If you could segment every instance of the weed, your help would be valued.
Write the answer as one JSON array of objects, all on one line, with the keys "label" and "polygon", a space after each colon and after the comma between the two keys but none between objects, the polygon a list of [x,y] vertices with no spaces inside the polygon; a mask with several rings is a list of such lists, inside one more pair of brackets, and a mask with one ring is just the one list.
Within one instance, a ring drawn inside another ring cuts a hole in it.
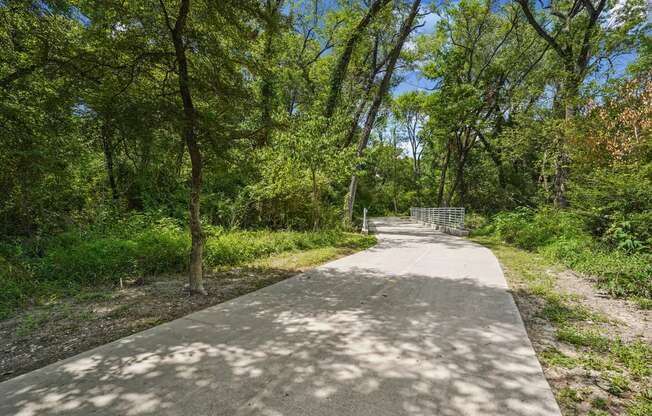
[{"label": "weed", "polygon": [[608,391],[612,394],[618,396],[622,395],[629,390],[629,380],[624,376],[619,374],[615,374],[608,378],[609,386]]},{"label": "weed", "polygon": [[637,296],[632,298],[632,299],[641,309],[648,310],[652,309],[652,299],[639,296]]},{"label": "weed", "polygon": [[616,342],[612,343],[610,350],[610,354],[627,368],[627,369],[634,377],[639,379],[650,375],[652,363],[652,348],[639,340],[631,343]]},{"label": "weed", "polygon": [[[10,246],[2,245],[0,252],[0,319],[11,316],[17,309],[29,303],[43,303],[43,298],[71,296],[80,302],[110,298],[110,292],[98,290],[100,286],[115,285],[122,280],[130,278],[142,279],[146,276],[187,271],[190,246],[190,234],[175,221],[166,219],[153,220],[136,216],[128,222],[116,224],[114,228],[106,227],[84,232],[67,232],[51,238],[43,244],[43,252],[38,256],[28,257],[20,245]],[[331,250],[364,249],[375,244],[375,237],[335,230],[311,232],[276,231],[235,231],[227,232],[217,227],[208,227],[204,253],[204,263],[207,268],[239,265],[281,253],[320,249]],[[313,252],[313,259],[303,258],[297,267],[319,262],[320,258],[330,258],[332,253]]]},{"label": "weed", "polygon": [[600,410],[602,411],[607,410],[608,404],[608,400],[602,397],[595,397],[592,401],[591,403],[594,409]]},{"label": "weed", "polygon": [[566,356],[558,350],[553,348],[552,349],[548,349],[542,352],[540,357],[547,365],[551,367],[555,367],[572,368],[577,367],[578,363],[576,359]]},{"label": "weed", "polygon": [[581,305],[575,305],[571,306],[563,303],[559,297],[549,298],[546,305],[541,312],[544,317],[550,321],[557,323],[565,323],[571,321],[580,321],[587,320],[593,317],[593,313],[587,308]]},{"label": "weed", "polygon": [[607,338],[601,335],[596,331],[592,330],[584,330],[569,326],[558,328],[556,335],[559,340],[578,346],[588,347],[596,351],[605,351],[609,349],[610,340]]},{"label": "weed", "polygon": [[23,337],[28,335],[39,328],[48,318],[48,313],[31,313],[25,316],[21,321],[16,330],[16,335],[19,337]]},{"label": "weed", "polygon": [[652,415],[652,396],[641,395],[637,397],[627,409],[627,415],[632,416],[648,416]]},{"label": "weed", "polygon": [[558,401],[560,405],[567,408],[574,409],[578,403],[582,400],[580,395],[578,391],[571,387],[564,387],[558,390],[556,395]]},{"label": "weed", "polygon": [[507,243],[527,250],[539,252],[552,261],[559,262],[572,269],[581,273],[598,277],[598,286],[614,296],[634,297],[642,308],[652,308],[652,254],[646,252],[633,236],[625,232],[625,228],[633,230],[633,223],[626,222],[617,224],[603,239],[596,238],[587,231],[586,220],[582,215],[571,210],[562,211],[550,209],[535,210],[522,208],[512,212],[496,214],[482,230],[477,231],[476,235],[493,236]]}]

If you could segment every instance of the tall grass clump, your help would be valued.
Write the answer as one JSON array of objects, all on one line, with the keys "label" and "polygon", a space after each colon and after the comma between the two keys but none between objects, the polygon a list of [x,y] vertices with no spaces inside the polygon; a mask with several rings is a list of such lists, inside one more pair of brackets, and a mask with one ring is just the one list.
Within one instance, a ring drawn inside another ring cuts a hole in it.
[{"label": "tall grass clump", "polygon": [[79,233],[70,232],[55,239],[46,250],[46,254],[36,262],[35,272],[38,277],[43,279],[88,284],[115,282],[121,278],[137,275],[146,275],[165,272],[179,272],[187,269],[190,238],[180,225],[169,219],[162,219],[146,225],[120,224],[113,230],[104,234],[95,232]]},{"label": "tall grass clump", "polygon": [[[165,273],[180,273],[188,270],[190,246],[189,231],[176,220],[165,218],[153,218],[141,215],[135,215],[123,220],[116,220],[110,224],[104,222],[85,230],[70,230],[41,241],[0,242],[0,319],[7,317],[16,309],[29,302],[74,293],[84,287],[117,284],[121,279],[134,278]],[[280,231],[226,231],[222,228],[207,225],[204,258],[206,267],[231,266],[241,264],[259,258],[285,252],[327,247],[365,248],[374,245],[374,237],[334,230],[310,232]]]},{"label": "tall grass clump", "polygon": [[364,248],[371,246],[375,241],[373,237],[337,231],[298,232],[290,231],[268,231],[237,231],[219,234],[208,238],[205,247],[205,263],[210,266],[234,265],[252,260],[256,258],[291,251],[312,249],[330,246],[335,247]]}]

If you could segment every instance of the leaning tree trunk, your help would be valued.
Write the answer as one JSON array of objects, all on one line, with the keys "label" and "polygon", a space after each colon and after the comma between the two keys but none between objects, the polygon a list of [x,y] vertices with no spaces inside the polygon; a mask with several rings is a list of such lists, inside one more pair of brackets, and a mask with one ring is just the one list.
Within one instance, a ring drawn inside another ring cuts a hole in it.
[{"label": "leaning tree trunk", "polygon": [[[369,137],[375,123],[376,116],[380,108],[383,99],[388,90],[392,76],[403,46],[412,29],[413,22],[418,12],[421,0],[415,0],[412,5],[411,11],[402,24],[397,42],[390,53],[385,73],[371,106],[358,144],[357,153],[358,158],[362,156],[367,145]],[[354,173],[351,178],[348,192],[346,200],[346,208],[345,225],[351,226],[353,217],[353,210],[357,188],[358,180],[357,175]]]},{"label": "leaning tree trunk", "polygon": [[331,76],[330,83],[329,94],[326,103],[324,114],[325,118],[330,118],[334,113],[348,66],[352,57],[355,46],[362,37],[363,33],[378,13],[390,0],[374,0],[367,12],[358,23],[345,43],[344,49],[338,60]]},{"label": "leaning tree trunk", "polygon": [[195,136],[196,115],[191,95],[187,60],[183,35],[185,24],[190,8],[190,0],[181,0],[177,19],[174,27],[168,22],[175,50],[175,54],[178,66],[179,91],[183,105],[183,134],[189,153],[191,164],[191,188],[189,205],[191,240],[189,287],[191,293],[206,294],[203,284],[203,269],[202,265],[203,251],[203,235],[200,217],[200,196],[202,181],[202,157],[199,145]]}]

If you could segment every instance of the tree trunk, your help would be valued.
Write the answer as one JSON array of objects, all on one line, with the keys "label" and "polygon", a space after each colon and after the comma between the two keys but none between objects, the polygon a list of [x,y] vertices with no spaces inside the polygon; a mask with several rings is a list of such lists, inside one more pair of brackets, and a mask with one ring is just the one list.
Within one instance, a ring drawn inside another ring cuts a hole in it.
[{"label": "tree trunk", "polygon": [[[566,198],[566,182],[568,174],[568,159],[565,150],[560,149],[555,162],[555,174],[553,183],[554,187],[554,197],[553,202],[555,207],[562,208],[568,207],[568,202]],[[559,145],[563,147],[563,144]]]},{"label": "tree trunk", "polygon": [[118,197],[116,181],[114,171],[113,151],[114,151],[112,140],[112,129],[108,120],[105,119],[102,124],[101,129],[101,137],[108,180],[113,201],[117,201]]},{"label": "tree trunk", "polygon": [[356,26],[347,40],[344,49],[337,62],[331,77],[329,95],[327,100],[324,114],[326,118],[330,118],[333,114],[335,110],[341,89],[342,84],[355,47],[362,36],[367,27],[378,13],[390,0],[374,0],[367,12]]},{"label": "tree trunk", "polygon": [[[573,102],[579,95],[579,88],[580,82],[577,80],[579,76],[571,72],[563,85],[564,91],[563,90],[564,131],[561,132],[557,145],[557,156],[555,162],[555,174],[553,183],[554,195],[553,202],[555,207],[562,208],[567,208],[569,205],[566,195],[566,184],[569,172],[568,169],[570,163],[570,159],[566,147],[568,141],[567,134],[567,129],[575,114],[575,103]],[[568,71],[573,71],[575,66],[569,66]]]},{"label": "tree trunk", "polygon": [[316,177],[316,173],[314,169],[311,169],[312,189],[313,211],[313,230],[318,230],[319,226],[320,215],[319,196],[318,187]]},{"label": "tree trunk", "polygon": [[421,189],[419,185],[420,171],[419,163],[417,157],[416,150],[413,149],[413,179],[416,191],[417,201],[417,205],[421,207]]},{"label": "tree trunk", "polygon": [[[506,183],[502,163],[501,151],[500,148],[496,149],[487,141],[485,137],[481,132],[477,131],[476,134],[482,144],[496,167],[499,185],[500,188],[504,188]],[[493,138],[497,137],[497,133],[493,133]]]},{"label": "tree trunk", "polygon": [[358,179],[356,174],[354,173],[351,177],[349,188],[346,199],[346,209],[345,226],[351,226],[353,218],[353,211],[356,193],[357,191],[357,185]]},{"label": "tree trunk", "polygon": [[447,144],[447,148],[446,152],[442,166],[440,175],[440,179],[438,189],[437,202],[437,206],[441,207],[442,205],[443,197],[448,166],[449,166],[451,153],[451,146],[450,141]]},{"label": "tree trunk", "polygon": [[[375,96],[371,106],[358,145],[357,154],[358,158],[362,156],[367,145],[369,137],[374,125],[376,117],[383,99],[388,90],[395,66],[403,46],[412,29],[412,25],[418,12],[421,0],[414,0],[410,13],[403,22],[399,32],[399,36],[397,41],[389,56],[387,67],[379,88]],[[352,223],[354,206],[358,180],[355,172],[351,178],[346,204],[345,225],[350,226]]]},{"label": "tree trunk", "polygon": [[451,206],[453,197],[455,192],[459,190],[460,196],[460,204],[463,205],[464,201],[464,170],[467,157],[468,150],[464,150],[461,154],[458,163],[455,174],[455,179],[454,184],[449,193],[446,202],[446,206]]},{"label": "tree trunk", "polygon": [[358,129],[358,124],[363,112],[374,84],[375,79],[379,71],[382,67],[382,64],[379,68],[377,60],[378,56],[379,38],[377,34],[374,41],[374,47],[371,53],[371,60],[370,65],[371,69],[366,81],[361,99],[357,106],[347,135],[343,143],[343,147],[347,147],[351,144]]},{"label": "tree trunk", "polygon": [[266,64],[266,71],[262,80],[261,91],[262,106],[261,121],[263,129],[258,144],[260,147],[266,145],[269,141],[269,136],[273,126],[272,113],[275,96],[274,86],[275,82],[274,78],[274,73],[272,70],[274,51],[274,41],[278,28],[278,11],[283,1],[277,1],[267,0],[265,6],[266,12],[265,45],[263,55],[263,59]]},{"label": "tree trunk", "polygon": [[186,21],[190,7],[190,0],[181,0],[177,19],[173,28],[167,20],[174,45],[178,69],[179,91],[183,104],[183,134],[189,153],[191,164],[191,188],[189,204],[191,243],[189,287],[191,293],[206,294],[203,284],[203,268],[202,264],[203,254],[203,235],[200,216],[200,196],[202,181],[202,157],[199,145],[195,136],[196,116],[191,94],[188,70],[188,65],[183,37]]}]

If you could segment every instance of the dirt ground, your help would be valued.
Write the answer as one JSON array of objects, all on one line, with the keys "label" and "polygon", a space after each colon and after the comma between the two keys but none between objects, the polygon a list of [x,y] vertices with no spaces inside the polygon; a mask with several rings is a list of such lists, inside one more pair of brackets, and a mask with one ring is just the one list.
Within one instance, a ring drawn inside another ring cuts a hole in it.
[{"label": "dirt ground", "polygon": [[[581,346],[559,340],[557,331],[560,327],[544,317],[542,312],[546,304],[545,300],[526,288],[524,283],[511,277],[510,282],[511,289],[527,328],[528,334],[542,363],[545,376],[553,389],[564,415],[586,415],[591,416],[637,414],[641,413],[630,413],[630,408],[637,397],[637,392],[649,392],[652,388],[648,378],[640,379],[630,379],[627,372],[614,363],[608,352],[597,353]],[[590,277],[580,276],[568,270],[560,271],[547,270],[554,279],[554,291],[568,297],[576,305],[606,319],[590,319],[573,323],[576,327],[596,332],[599,336],[625,343],[640,342],[652,345],[652,311],[639,309],[634,302],[622,299],[614,299],[601,292],[593,285]],[[621,392],[614,388],[613,380],[625,379],[629,379]],[[561,364],[551,361],[556,357],[567,357],[574,362],[568,365]],[[552,350],[554,354],[551,360],[544,359]],[[508,267],[506,273],[510,274]]]},{"label": "dirt ground", "polygon": [[354,250],[342,249],[318,249],[310,251],[286,254],[266,259],[248,266],[214,272],[204,277],[208,296],[190,296],[185,289],[186,277],[181,275],[166,275],[151,277],[137,281],[125,281],[122,289],[107,287],[82,292],[75,298],[59,300],[45,306],[28,308],[12,318],[0,322],[0,381],[8,379],[159,324],[182,317],[190,313],[234,298],[293,276],[328,260],[349,254]]},{"label": "dirt ground", "polygon": [[594,278],[587,276],[579,276],[569,270],[556,273],[556,287],[559,291],[574,294],[578,302],[588,308],[593,309],[611,318],[611,324],[606,326],[604,330],[618,336],[625,341],[631,341],[639,339],[652,344],[652,310],[641,310],[635,302],[624,299],[615,299],[596,289]]}]

